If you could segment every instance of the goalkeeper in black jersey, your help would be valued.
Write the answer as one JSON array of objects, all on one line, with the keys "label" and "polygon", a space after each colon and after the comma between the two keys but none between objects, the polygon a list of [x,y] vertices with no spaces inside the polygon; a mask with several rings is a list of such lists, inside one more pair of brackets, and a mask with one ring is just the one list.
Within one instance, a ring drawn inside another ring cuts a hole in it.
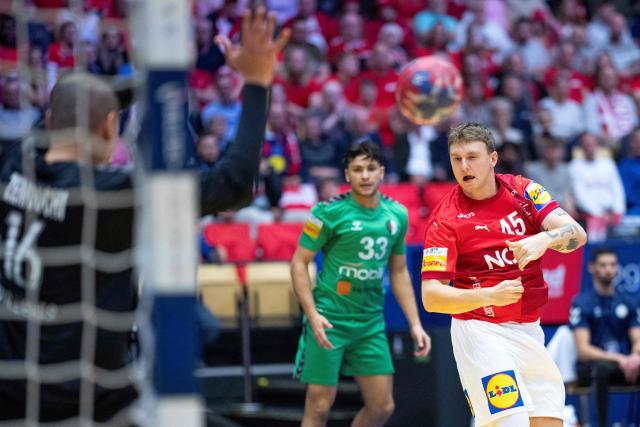
[{"label": "goalkeeper in black jersey", "polygon": [[[81,72],[63,77],[53,89],[46,119],[50,144],[45,153],[20,148],[0,150],[0,366],[12,363],[11,369],[0,369],[0,420],[25,420],[28,396],[38,398],[39,421],[54,421],[78,417],[82,353],[83,325],[77,320],[86,296],[94,293],[96,330],[94,359],[82,362],[95,364],[94,420],[119,424],[117,414],[137,399],[137,390],[126,382],[127,366],[132,362],[128,343],[136,305],[137,281],[133,271],[134,199],[131,171],[108,166],[113,146],[118,134],[119,102],[112,89],[96,77]],[[242,206],[252,199],[266,125],[267,89],[273,78],[276,56],[288,39],[288,31],[273,41],[275,19],[260,7],[253,15],[245,14],[242,29],[242,46],[234,47],[225,39],[219,41],[224,45],[227,63],[241,74],[245,81],[241,117],[236,136],[224,156],[212,169],[200,173],[202,212],[211,213]],[[125,374],[125,381],[105,388],[102,373],[117,370]],[[111,313],[131,314],[129,322],[108,322]],[[34,389],[26,380],[34,366],[38,367],[35,380],[39,382]],[[87,198],[80,184],[94,186],[94,197]],[[80,131],[87,135],[79,140]]]}]

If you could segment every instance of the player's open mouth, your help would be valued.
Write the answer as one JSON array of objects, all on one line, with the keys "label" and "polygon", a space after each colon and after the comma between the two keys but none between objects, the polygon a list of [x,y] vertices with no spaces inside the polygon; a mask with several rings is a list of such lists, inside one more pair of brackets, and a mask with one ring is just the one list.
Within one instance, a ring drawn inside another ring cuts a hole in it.
[{"label": "player's open mouth", "polygon": [[474,176],[470,175],[466,175],[463,177],[463,181],[467,182],[475,178]]}]

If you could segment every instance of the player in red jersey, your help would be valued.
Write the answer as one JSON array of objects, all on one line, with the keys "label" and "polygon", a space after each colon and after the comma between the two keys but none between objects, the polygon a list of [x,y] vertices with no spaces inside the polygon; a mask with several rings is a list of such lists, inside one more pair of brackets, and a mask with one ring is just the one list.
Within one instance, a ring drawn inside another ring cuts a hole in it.
[{"label": "player in red jersey", "polygon": [[540,310],[547,300],[547,288],[540,266],[540,259],[548,248],[563,252],[571,252],[586,243],[586,232],[552,198],[540,184],[521,176],[496,174],[494,170],[498,157],[491,132],[481,125],[465,123],[450,130],[448,141],[451,164],[458,184],[433,211],[425,236],[422,269],[422,295],[424,307],[429,311],[452,314],[451,337],[460,379],[475,418],[476,426],[508,427],[535,426],[561,427],[564,402],[564,386],[557,368],[544,348],[544,336],[539,324]]}]

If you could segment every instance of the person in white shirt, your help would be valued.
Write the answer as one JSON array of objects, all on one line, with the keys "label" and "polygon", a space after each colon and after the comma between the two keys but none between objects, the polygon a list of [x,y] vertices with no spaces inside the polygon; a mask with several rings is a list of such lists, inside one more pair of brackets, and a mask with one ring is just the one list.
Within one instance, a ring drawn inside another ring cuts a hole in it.
[{"label": "person in white shirt", "polygon": [[583,118],[583,113],[580,105],[573,100],[569,98],[571,88],[570,75],[568,70],[560,70],[555,76],[553,85],[550,91],[550,96],[543,99],[539,102],[539,107],[548,110],[551,114],[552,121],[551,128],[551,133],[554,137],[568,140],[572,140],[584,131]]},{"label": "person in white shirt", "polygon": [[572,216],[576,216],[574,198],[572,192],[572,180],[567,162],[563,162],[565,150],[565,144],[562,140],[554,138],[551,136],[541,136],[538,140],[538,149],[540,153],[540,158],[538,161],[530,162],[525,165],[525,171],[524,175],[536,182],[541,183],[549,193],[554,195],[554,198],[563,209]]},{"label": "person in white shirt", "polygon": [[494,138],[496,146],[498,148],[503,144],[507,142],[513,143],[522,147],[525,145],[524,136],[520,130],[512,126],[513,114],[513,106],[510,100],[504,97],[494,97],[489,104],[492,120],[492,124],[490,128]]},{"label": "person in white shirt", "polygon": [[636,107],[631,97],[618,90],[618,74],[612,65],[600,65],[597,70],[596,75],[597,86],[593,93],[584,100],[584,120],[588,131],[598,136],[603,136],[618,140],[631,132],[638,124],[638,116]]},{"label": "person in white shirt", "polygon": [[574,25],[570,40],[575,45],[575,56],[572,62],[572,65],[574,69],[589,75],[594,73],[595,61],[599,48],[593,45],[591,40],[588,36],[586,24],[577,24],[579,25]]},{"label": "person in white shirt", "polygon": [[512,32],[515,43],[515,50],[521,53],[527,68],[532,74],[542,75],[549,66],[551,62],[551,56],[549,51],[545,45],[543,40],[534,36],[532,29],[532,23],[530,17],[522,17],[513,23],[513,27]]},{"label": "person in white shirt", "polygon": [[29,101],[22,103],[21,98],[26,92],[26,83],[19,78],[18,74],[14,71],[9,71],[0,81],[3,91],[3,98],[0,104],[0,143],[12,141],[17,141],[23,138],[30,132],[33,125],[40,117],[40,113],[37,108],[33,107]]},{"label": "person in white shirt", "polygon": [[574,158],[569,164],[569,169],[572,179],[573,193],[575,197],[577,208],[588,215],[606,218],[608,223],[616,223],[626,210],[626,202],[624,190],[618,170],[614,161],[610,158],[599,153],[599,145],[596,136],[590,133],[584,133],[580,138],[580,145],[584,154],[584,158]]},{"label": "person in white shirt", "polygon": [[430,126],[413,126],[407,134],[407,138],[409,145],[409,154],[406,167],[406,171],[411,181],[419,185],[423,185],[424,183],[432,178],[434,172],[431,160],[430,143],[438,136],[434,128]]},{"label": "person in white shirt", "polygon": [[587,33],[592,45],[599,48],[606,44],[609,38],[609,28],[608,24],[612,15],[616,12],[614,5],[610,2],[602,2],[598,7],[595,15],[588,24]]},{"label": "person in white shirt", "polygon": [[606,51],[611,58],[617,72],[622,76],[628,77],[636,75],[640,70],[640,50],[633,39],[625,36],[625,31],[629,31],[625,17],[619,13],[614,13],[610,19],[609,26],[609,38],[606,44],[602,46],[602,50]]},{"label": "person in white shirt", "polygon": [[276,19],[278,24],[280,25],[289,19],[295,16],[298,12],[298,2],[289,0],[267,0],[266,3],[268,9],[276,14]]},{"label": "person in white shirt", "polygon": [[456,29],[456,44],[461,47],[465,46],[468,28],[472,23],[476,23],[480,26],[482,35],[486,38],[490,49],[496,50],[499,58],[503,58],[507,53],[513,49],[514,45],[506,29],[495,22],[486,19],[485,10],[485,0],[470,0],[468,3],[468,8],[462,17]]}]

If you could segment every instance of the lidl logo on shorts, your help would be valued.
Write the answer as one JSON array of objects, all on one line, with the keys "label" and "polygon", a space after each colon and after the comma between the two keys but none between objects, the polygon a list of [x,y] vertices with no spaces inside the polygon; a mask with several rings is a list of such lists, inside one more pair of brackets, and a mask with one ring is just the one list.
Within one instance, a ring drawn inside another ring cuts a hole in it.
[{"label": "lidl logo on shorts", "polygon": [[304,226],[303,232],[313,239],[317,239],[318,236],[323,226],[323,222],[319,219],[313,216],[310,216]]},{"label": "lidl logo on shorts", "polygon": [[513,369],[486,376],[482,378],[482,382],[486,395],[490,412],[492,414],[494,414],[509,409],[523,406],[523,402]]},{"label": "lidl logo on shorts", "polygon": [[536,210],[539,211],[547,205],[552,200],[550,195],[545,188],[541,185],[537,183],[532,181],[526,188],[524,197],[532,201]]},{"label": "lidl logo on shorts", "polygon": [[446,248],[434,247],[423,249],[422,272],[431,271],[446,271],[447,255],[448,249]]}]

